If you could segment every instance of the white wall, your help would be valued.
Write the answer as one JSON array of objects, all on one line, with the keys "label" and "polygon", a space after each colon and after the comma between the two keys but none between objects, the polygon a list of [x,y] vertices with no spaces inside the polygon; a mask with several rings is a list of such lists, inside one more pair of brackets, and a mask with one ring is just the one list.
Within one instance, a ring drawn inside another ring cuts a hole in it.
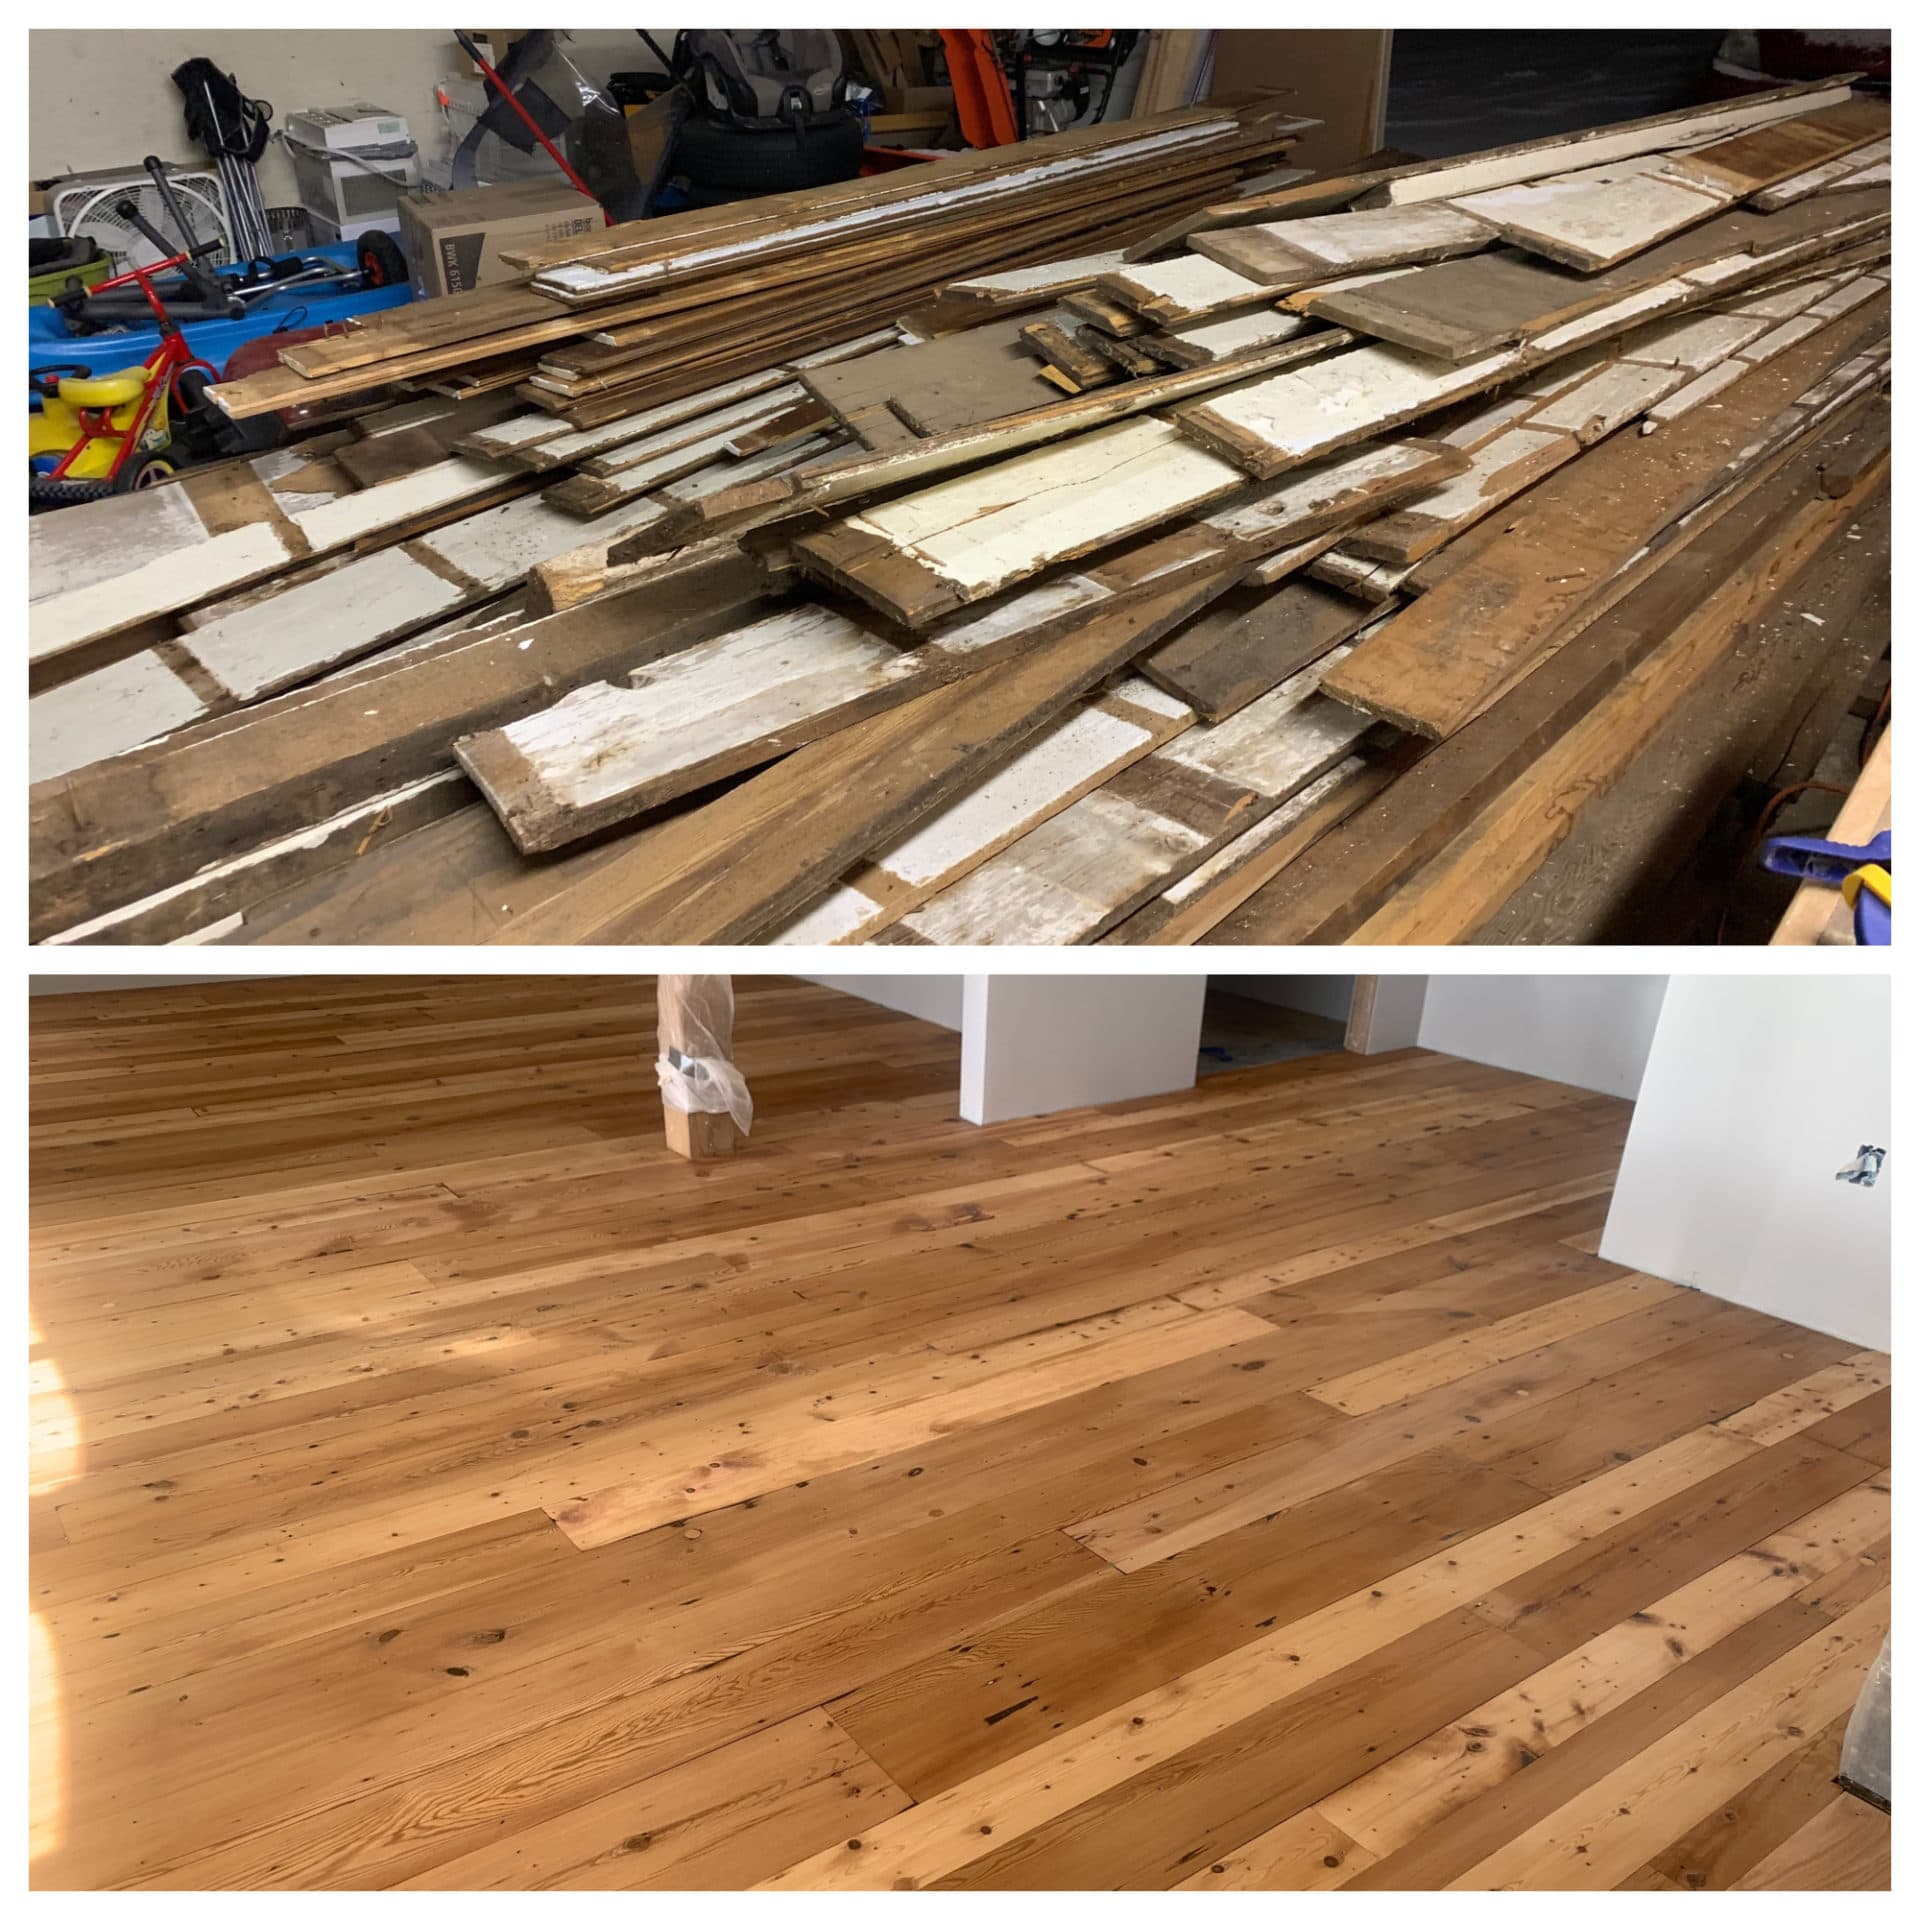
[{"label": "white wall", "polygon": [[1135,1098],[1191,1087],[1195,1081],[1206,976],[1190,973],[1151,976],[969,975],[966,980],[961,1099],[961,1117],[979,1123]]},{"label": "white wall", "polygon": [[961,1031],[963,1011],[963,975],[800,975],[794,976],[936,1024],[954,1031]]},{"label": "white wall", "polygon": [[1665,975],[1540,975],[1471,976],[1438,974],[1429,978],[1419,1030],[1419,1044],[1437,1051],[1631,1099],[1638,1091],[1666,987]]},{"label": "white wall", "polygon": [[[137,168],[149,152],[171,162],[206,162],[185,128],[182,97],[169,76],[186,59],[203,55],[236,77],[244,92],[273,104],[276,131],[295,110],[367,100],[406,116],[424,150],[438,129],[434,84],[466,64],[449,31],[439,29],[140,28],[33,31],[29,36],[30,83],[25,88],[29,118],[28,171],[32,179],[125,166]],[[297,204],[292,168],[282,146],[273,143],[257,167],[263,194],[268,205]]]},{"label": "white wall", "polygon": [[[443,77],[473,78],[472,70],[448,30],[435,28],[180,28],[171,25],[116,29],[37,29],[28,35],[28,174],[33,179],[139,164],[151,152],[170,162],[205,162],[186,131],[181,97],[169,76],[184,60],[202,55],[236,78],[245,93],[272,103],[276,132],[292,111],[367,101],[406,116],[425,159],[437,155],[442,142],[434,87]],[[633,30],[572,31],[562,48],[591,85],[603,85],[608,72],[657,64]],[[298,204],[292,169],[282,144],[274,142],[257,166],[267,205]],[[674,29],[653,29],[655,38],[670,51]]]},{"label": "white wall", "polygon": [[1350,1011],[1355,987],[1353,974],[1257,975],[1212,974],[1207,977],[1212,988],[1248,999],[1318,1015],[1345,1022]]},{"label": "white wall", "polygon": [[1891,1059],[1888,984],[1882,979],[1775,975],[1746,977],[1674,977],[1667,991],[1601,1246],[1606,1258],[1873,1348],[1886,1349],[1891,1341],[1891,1155],[1875,1187],[1861,1188],[1834,1179],[1863,1143],[1889,1146]]}]

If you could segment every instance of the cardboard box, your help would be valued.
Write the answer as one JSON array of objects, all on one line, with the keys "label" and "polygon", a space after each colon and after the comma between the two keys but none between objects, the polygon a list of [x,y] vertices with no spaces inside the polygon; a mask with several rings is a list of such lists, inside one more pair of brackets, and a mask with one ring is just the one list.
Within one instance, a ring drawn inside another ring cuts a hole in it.
[{"label": "cardboard box", "polygon": [[605,224],[599,207],[562,180],[520,182],[440,195],[402,197],[399,206],[399,234],[416,297],[429,298],[519,278],[519,273],[499,259],[502,248],[565,238],[598,230]]}]

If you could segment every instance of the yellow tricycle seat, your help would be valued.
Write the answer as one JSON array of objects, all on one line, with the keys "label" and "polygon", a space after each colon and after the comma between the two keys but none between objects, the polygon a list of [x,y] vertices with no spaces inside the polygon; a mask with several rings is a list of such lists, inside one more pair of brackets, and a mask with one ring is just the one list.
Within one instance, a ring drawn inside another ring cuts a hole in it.
[{"label": "yellow tricycle seat", "polygon": [[135,365],[111,373],[88,377],[62,377],[59,388],[60,398],[72,407],[89,409],[112,408],[129,405],[139,400],[145,392],[150,372],[145,366]]}]

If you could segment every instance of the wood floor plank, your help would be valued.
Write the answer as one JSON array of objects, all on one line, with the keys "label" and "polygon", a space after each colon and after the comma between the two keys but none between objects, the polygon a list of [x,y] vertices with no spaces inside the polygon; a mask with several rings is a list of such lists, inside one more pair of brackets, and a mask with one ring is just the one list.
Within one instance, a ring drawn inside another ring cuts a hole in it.
[{"label": "wood floor plank", "polygon": [[1805,1746],[1790,1754],[1651,1860],[1640,1871],[1659,1875],[1676,1889],[1688,1891],[1721,1890],[1735,1885],[1749,1872],[1844,1791],[1835,1781],[1847,1717],[1839,1715]]},{"label": "wood floor plank", "polygon": [[912,1803],[822,1711],[816,1710],[705,1755],[654,1779],[502,1838],[404,1883],[405,1889],[712,1890],[734,1887],[748,1874],[768,1874],[836,1838],[850,1837],[878,1811],[897,1811]]},{"label": "wood floor plank", "polygon": [[1855,1698],[1887,1627],[1891,1603],[1884,1595],[1844,1615],[1581,1793],[1450,1884],[1469,1889],[1613,1885],[1728,1795],[1813,1738],[1817,1730]]},{"label": "wood floor plank", "polygon": [[1824,1891],[1892,1890],[1891,1817],[1852,1795],[1841,1792],[1733,1885],[1743,1891]]}]

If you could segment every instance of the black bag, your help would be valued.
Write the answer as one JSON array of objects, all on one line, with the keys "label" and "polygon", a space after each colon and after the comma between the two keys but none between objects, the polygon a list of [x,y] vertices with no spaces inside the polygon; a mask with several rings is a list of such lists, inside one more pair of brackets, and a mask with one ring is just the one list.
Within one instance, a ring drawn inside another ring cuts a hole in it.
[{"label": "black bag", "polygon": [[170,77],[183,95],[187,131],[210,158],[228,157],[254,164],[263,155],[270,135],[273,107],[267,102],[246,97],[233,76],[221,72],[210,59],[196,56],[175,69]]}]

